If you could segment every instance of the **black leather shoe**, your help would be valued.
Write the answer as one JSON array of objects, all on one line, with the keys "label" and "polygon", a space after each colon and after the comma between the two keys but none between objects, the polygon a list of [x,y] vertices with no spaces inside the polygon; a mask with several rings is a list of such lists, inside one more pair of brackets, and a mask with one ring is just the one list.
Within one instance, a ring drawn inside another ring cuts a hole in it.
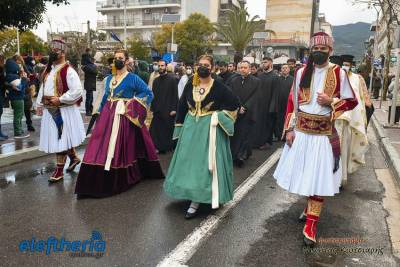
[{"label": "black leather shoe", "polygon": [[315,246],[316,243],[312,240],[311,240],[304,236],[303,240],[305,245],[305,246],[310,247],[311,247],[311,248]]},{"label": "black leather shoe", "polygon": [[193,213],[186,212],[185,217],[185,219],[189,219],[188,220],[193,218],[197,216],[197,210]]}]

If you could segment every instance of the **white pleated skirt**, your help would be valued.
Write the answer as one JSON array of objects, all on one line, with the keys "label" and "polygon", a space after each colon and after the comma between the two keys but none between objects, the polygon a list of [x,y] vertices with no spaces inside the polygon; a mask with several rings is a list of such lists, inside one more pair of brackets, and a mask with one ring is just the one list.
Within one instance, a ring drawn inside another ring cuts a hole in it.
[{"label": "white pleated skirt", "polygon": [[332,196],[338,193],[341,182],[341,176],[342,172],[341,167],[333,174],[334,163],[334,159],[330,142],[328,136],[306,134],[295,130],[295,139],[291,148],[286,144],[284,148],[280,159],[276,169],[273,175],[276,180],[278,185],[289,192],[305,196]]},{"label": "white pleated skirt", "polygon": [[58,131],[55,122],[50,114],[47,109],[44,109],[42,118],[41,123],[40,142],[39,146],[39,150],[48,153],[59,153],[78,146],[85,140],[86,136],[83,121],[79,109],[76,105],[72,105],[74,106],[69,106],[60,108],[63,121],[63,128],[62,135],[60,139],[58,139]]}]

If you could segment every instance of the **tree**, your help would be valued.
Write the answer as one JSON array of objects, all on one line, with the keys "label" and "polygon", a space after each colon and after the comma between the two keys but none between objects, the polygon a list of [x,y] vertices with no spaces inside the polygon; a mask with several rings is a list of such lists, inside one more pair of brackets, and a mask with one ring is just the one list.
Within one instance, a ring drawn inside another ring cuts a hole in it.
[{"label": "tree", "polygon": [[[367,5],[368,8],[375,8],[381,16],[380,22],[386,30],[385,32],[387,40],[387,44],[385,52],[384,69],[384,79],[382,93],[382,100],[386,100],[387,93],[389,84],[389,70],[391,54],[391,51],[393,47],[393,43],[392,36],[394,36],[394,31],[396,27],[400,27],[400,2],[397,0],[353,0],[353,4],[362,4]],[[375,39],[375,43],[379,42]],[[378,55],[374,55],[375,58]]]},{"label": "tree", "polygon": [[[193,13],[184,21],[180,23],[176,23],[174,26],[174,41],[178,46],[178,52],[180,56],[180,59],[186,62],[194,62],[198,56],[207,52],[215,43],[213,38],[214,30],[213,25],[208,18],[201,14],[197,13]],[[172,31],[172,25],[163,25],[160,31],[155,34],[155,48],[161,53],[167,52],[167,43],[171,43]]]},{"label": "tree", "polygon": [[180,58],[182,60],[185,62],[194,62],[200,56],[208,51],[215,43],[212,36],[215,31],[213,25],[208,18],[201,14],[197,13],[193,13],[178,27],[176,32],[176,36]]},{"label": "tree", "polygon": [[51,3],[57,5],[65,4],[69,4],[68,0],[0,0],[0,31],[8,27],[16,27],[22,30],[33,28],[38,24],[42,22],[43,20],[42,14],[46,12],[46,2]]},{"label": "tree", "polygon": [[127,44],[129,55],[135,58],[135,59],[148,60],[150,56],[150,49],[148,45],[140,38],[136,36],[134,36],[128,40]]},{"label": "tree", "polygon": [[20,50],[21,54],[30,54],[33,52],[38,52],[42,53],[47,51],[47,47],[43,41],[31,31],[25,31],[27,32],[22,32],[20,35]]},{"label": "tree", "polygon": [[[30,54],[33,52],[39,52],[44,53],[47,49],[45,43],[37,36],[33,32],[29,31],[25,31],[20,34],[20,54]],[[13,55],[17,52],[17,33],[15,29],[7,29],[9,30],[0,31],[0,54],[4,55],[5,57],[9,57]]]},{"label": "tree", "polygon": [[[154,48],[159,51],[160,54],[167,52],[167,43],[171,43],[172,31],[172,25],[170,24],[166,24],[162,25],[161,30],[155,33],[154,36]],[[174,26],[174,30],[176,34],[177,29],[180,29],[181,25],[181,23],[176,23]]]},{"label": "tree", "polygon": [[229,42],[233,47],[235,51],[235,55],[239,57],[243,55],[243,52],[253,38],[254,33],[260,31],[265,31],[274,34],[274,32],[270,30],[264,30],[265,21],[259,20],[259,16],[254,16],[250,18],[247,8],[246,9],[242,3],[239,7],[234,6],[233,8],[226,11],[227,20],[221,22],[216,25],[216,31],[223,37],[225,41]]}]

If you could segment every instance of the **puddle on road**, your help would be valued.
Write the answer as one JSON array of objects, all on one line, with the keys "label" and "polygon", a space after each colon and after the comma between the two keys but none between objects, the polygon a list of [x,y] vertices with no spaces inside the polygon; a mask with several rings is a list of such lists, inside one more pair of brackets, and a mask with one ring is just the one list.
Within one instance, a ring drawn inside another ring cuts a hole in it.
[{"label": "puddle on road", "polygon": [[42,164],[37,164],[32,166],[32,168],[28,169],[23,168],[19,169],[17,169],[19,168],[14,166],[14,170],[6,171],[0,173],[0,189],[4,189],[10,185],[13,184],[17,184],[28,179],[32,179],[38,176],[39,175],[47,174],[53,172],[55,168],[55,163],[40,163]]}]

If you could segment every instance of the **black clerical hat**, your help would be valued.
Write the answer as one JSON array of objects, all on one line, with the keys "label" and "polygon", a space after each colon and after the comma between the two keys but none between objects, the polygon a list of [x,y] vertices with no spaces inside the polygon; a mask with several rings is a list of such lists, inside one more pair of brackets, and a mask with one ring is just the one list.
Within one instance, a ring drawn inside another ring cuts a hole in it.
[{"label": "black clerical hat", "polygon": [[353,63],[354,59],[354,56],[352,55],[341,55],[342,62],[344,62]]},{"label": "black clerical hat", "polygon": [[342,60],[341,56],[334,55],[329,57],[330,62],[336,64],[340,66],[342,66],[343,61]]}]

